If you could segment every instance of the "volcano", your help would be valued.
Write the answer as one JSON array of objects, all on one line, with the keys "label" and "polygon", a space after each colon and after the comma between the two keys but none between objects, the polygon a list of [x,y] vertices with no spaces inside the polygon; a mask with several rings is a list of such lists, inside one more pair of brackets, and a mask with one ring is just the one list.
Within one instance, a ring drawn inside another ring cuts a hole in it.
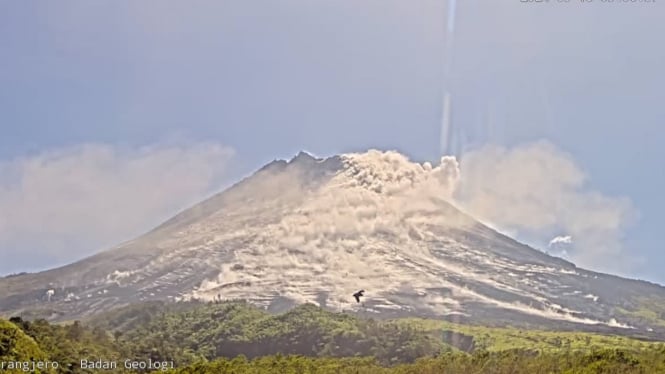
[{"label": "volcano", "polygon": [[[275,160],[226,190],[186,210],[141,237],[72,264],[38,273],[0,278],[0,315],[40,316],[52,320],[82,319],[116,307],[149,300],[210,300],[243,299],[276,312],[304,303],[314,303],[324,308],[381,317],[422,317],[446,319],[464,323],[610,332],[665,340],[665,288],[648,282],[632,280],[581,269],[570,262],[524,245],[494,230],[452,205],[451,191],[459,172],[455,158],[444,157],[439,165],[412,162],[399,152],[372,151],[321,158],[302,152],[290,160]],[[351,295],[361,289],[366,291],[360,304]]]}]

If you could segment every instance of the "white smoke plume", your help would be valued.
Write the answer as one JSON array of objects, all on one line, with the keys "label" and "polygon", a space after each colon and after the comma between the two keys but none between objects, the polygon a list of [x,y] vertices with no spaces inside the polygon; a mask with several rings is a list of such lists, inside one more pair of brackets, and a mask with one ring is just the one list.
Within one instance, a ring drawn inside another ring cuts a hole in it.
[{"label": "white smoke plume", "polygon": [[[444,314],[463,313],[465,302],[481,302],[497,307],[555,319],[594,324],[604,322],[574,317],[574,312],[550,303],[530,285],[524,289],[520,282],[530,283],[529,279],[515,281],[511,278],[497,279],[468,264],[482,263],[503,275],[521,266],[492,255],[482,248],[474,248],[441,234],[445,229],[475,224],[474,220],[449,208],[461,183],[460,167],[454,157],[443,157],[439,165],[413,163],[400,153],[371,150],[365,153],[342,155],[343,169],[315,189],[303,189],[300,181],[303,176],[294,168],[279,171],[280,179],[268,178],[264,193],[252,187],[255,196],[268,196],[275,190],[290,191],[290,195],[270,198],[242,213],[241,209],[217,215],[185,231],[197,234],[198,241],[191,243],[191,250],[201,252],[200,234],[209,233],[212,239],[203,246],[211,249],[229,247],[228,243],[243,239],[243,246],[234,247],[234,264],[225,259],[206,258],[207,264],[220,268],[218,276],[206,280],[187,297],[211,299],[220,294],[225,298],[244,297],[248,295],[279,295],[298,302],[316,302],[317,291],[326,290],[327,305],[347,309],[357,307],[350,296],[360,288],[371,290],[372,300],[388,308],[397,307],[402,303],[393,295],[406,293],[422,295],[421,305]],[[503,291],[527,295],[545,308],[497,300],[450,280],[455,277],[469,279]],[[440,244],[448,255],[467,261],[451,263],[436,256],[431,249],[434,242]],[[564,269],[537,267],[526,263],[520,270],[560,274]],[[451,290],[452,295],[446,298],[426,291],[435,285]],[[256,217],[275,217],[271,221],[258,225],[253,223]],[[178,244],[181,250],[189,250],[186,234]],[[231,214],[235,220],[228,220],[226,214]]]},{"label": "white smoke plume", "polygon": [[[274,205],[275,210],[282,204],[298,206],[297,210],[281,212],[279,221],[261,228],[257,241],[250,249],[234,251],[236,258],[248,271],[243,274],[233,272],[224,264],[219,278],[206,281],[194,295],[199,298],[217,294],[216,287],[237,282],[251,282],[265,289],[270,284],[289,285],[287,290],[280,289],[281,295],[300,301],[309,300],[308,288],[319,283],[321,288],[335,290],[329,303],[343,305],[360,284],[375,290],[390,292],[406,287],[423,288],[435,281],[434,275],[423,275],[424,269],[405,266],[398,256],[405,251],[418,258],[422,256],[425,266],[436,268],[431,262],[435,260],[425,247],[414,244],[429,234],[425,228],[429,225],[461,225],[467,222],[463,216],[455,216],[441,211],[446,199],[451,198],[459,179],[459,166],[454,157],[443,157],[439,165],[413,163],[400,153],[371,150],[365,153],[342,155],[345,168],[321,188],[314,191],[302,191],[297,173],[285,175],[277,180],[270,178],[271,184],[265,186],[267,194],[276,189],[291,191],[291,196]],[[432,301],[435,306],[453,310],[457,303],[452,299]],[[274,209],[268,204],[262,204],[256,215],[266,216],[274,214],[266,211]],[[253,235],[241,230],[233,230],[234,235]],[[269,284],[261,283],[265,277],[271,278]],[[390,241],[376,240],[389,235]],[[300,285],[293,279],[303,279]],[[264,274],[264,269],[272,269]]]},{"label": "white smoke plume", "polygon": [[586,174],[577,166],[572,157],[545,140],[509,149],[497,146],[486,146],[466,154],[461,166],[460,181],[456,189],[455,203],[474,216],[493,227],[528,238],[551,238],[555,232],[567,232],[571,237],[572,260],[578,265],[598,270],[625,273],[640,263],[638,259],[622,251],[622,241],[625,229],[636,218],[636,212],[628,198],[606,196],[588,187]]},{"label": "white smoke plume", "polygon": [[567,249],[573,242],[571,236],[555,236],[548,244],[548,248],[554,252],[547,251],[547,253],[569,260],[571,259]]},{"label": "white smoke plume", "polygon": [[570,236],[557,236],[552,239],[548,244],[550,248],[560,244],[572,244],[572,237]]},{"label": "white smoke plume", "polygon": [[[343,155],[346,170],[331,181],[330,186],[319,192],[319,196],[311,197],[298,214],[284,218],[280,234],[275,234],[284,240],[284,245],[298,246],[314,243],[334,237],[339,239],[341,248],[357,248],[360,237],[388,233],[408,240],[408,235],[418,235],[420,224],[461,225],[468,223],[461,217],[450,217],[440,213],[442,208],[437,199],[446,199],[480,221],[520,240],[527,238],[546,243],[559,231],[568,234],[552,241],[566,246],[564,255],[578,265],[596,270],[623,273],[638,263],[623,252],[622,241],[624,230],[634,217],[634,208],[628,199],[606,196],[587,187],[587,177],[570,156],[548,142],[542,141],[510,149],[496,146],[488,146],[466,153],[463,165],[459,165],[454,156],[444,156],[439,165],[414,163],[400,153],[371,150],[364,153]],[[297,191],[295,187],[286,186],[279,189]]]}]

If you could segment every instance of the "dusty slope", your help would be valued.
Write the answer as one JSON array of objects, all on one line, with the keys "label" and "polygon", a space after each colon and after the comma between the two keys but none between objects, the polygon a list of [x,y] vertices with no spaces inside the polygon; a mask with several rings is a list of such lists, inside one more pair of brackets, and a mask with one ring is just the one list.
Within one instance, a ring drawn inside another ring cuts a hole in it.
[{"label": "dusty slope", "polygon": [[[344,155],[321,160],[302,153],[290,161],[275,161],[226,191],[182,213],[142,237],[69,266],[40,273],[0,279],[0,313],[38,312],[54,319],[73,318],[140,300],[202,298],[243,298],[276,310],[307,301],[338,310],[350,310],[387,315],[426,315],[476,323],[509,324],[532,324],[574,329],[609,330],[630,334],[664,335],[665,288],[653,284],[589,272],[521,244],[486,227],[446,202],[458,172],[455,160],[445,157],[439,166],[409,162],[404,156],[394,152],[372,152]],[[349,295],[360,288],[367,290],[365,304],[357,305]]]}]

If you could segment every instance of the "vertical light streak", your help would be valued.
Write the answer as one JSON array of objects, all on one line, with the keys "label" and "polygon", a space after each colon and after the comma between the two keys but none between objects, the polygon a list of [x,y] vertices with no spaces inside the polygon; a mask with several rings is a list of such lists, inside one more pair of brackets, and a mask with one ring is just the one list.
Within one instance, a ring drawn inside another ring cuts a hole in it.
[{"label": "vertical light streak", "polygon": [[447,18],[444,42],[445,42],[443,62],[444,66],[443,83],[444,91],[441,124],[441,129],[440,150],[442,155],[453,155],[455,150],[453,148],[453,140],[457,133],[452,122],[452,98],[451,79],[450,74],[451,70],[455,29],[456,7],[456,0],[447,0]]}]

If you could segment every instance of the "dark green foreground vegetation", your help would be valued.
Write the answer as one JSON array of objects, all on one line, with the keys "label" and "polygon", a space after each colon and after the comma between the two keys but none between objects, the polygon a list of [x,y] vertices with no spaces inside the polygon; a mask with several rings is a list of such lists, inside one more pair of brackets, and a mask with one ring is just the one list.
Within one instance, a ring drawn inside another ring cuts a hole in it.
[{"label": "dark green foreground vegetation", "polygon": [[[579,333],[473,327],[439,321],[411,320],[381,321],[357,318],[348,314],[331,313],[311,305],[304,305],[281,315],[272,315],[242,302],[229,302],[217,304],[181,303],[177,304],[148,303],[124,308],[87,322],[56,325],[40,320],[28,321],[13,317],[10,321],[0,320],[0,362],[50,361],[59,362],[59,370],[46,369],[35,372],[89,373],[96,370],[80,368],[80,359],[116,361],[120,369],[106,372],[123,372],[123,362],[128,359],[160,362],[173,361],[179,373],[431,373],[665,373],[665,345],[612,336]],[[23,372],[4,368],[6,372]]]},{"label": "dark green foreground vegetation", "polygon": [[177,370],[178,373],[212,373],[319,373],[323,374],[342,373],[421,374],[470,373],[516,374],[553,373],[614,373],[618,374],[629,373],[665,373],[665,349],[631,353],[624,350],[602,350],[594,352],[581,352],[539,353],[531,351],[479,352],[471,355],[463,353],[445,353],[436,358],[428,358],[418,359],[415,363],[384,367],[371,358],[307,358],[300,356],[268,356],[249,361],[242,357],[230,360],[224,359],[212,363],[195,365]]}]

